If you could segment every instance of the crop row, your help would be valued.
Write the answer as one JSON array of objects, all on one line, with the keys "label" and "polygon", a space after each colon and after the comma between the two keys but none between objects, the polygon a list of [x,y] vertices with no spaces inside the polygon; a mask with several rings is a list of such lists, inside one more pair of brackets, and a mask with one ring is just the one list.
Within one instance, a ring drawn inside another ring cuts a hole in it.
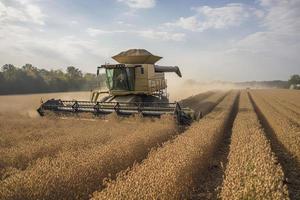
[{"label": "crop row", "polygon": [[189,197],[191,191],[196,177],[205,171],[216,147],[222,140],[226,125],[229,121],[237,94],[236,92],[232,92],[224,98],[222,102],[216,106],[214,110],[206,116],[199,122],[194,124],[184,133],[180,135],[175,139],[166,143],[160,148],[150,153],[147,159],[143,161],[140,165],[135,165],[129,172],[120,173],[116,180],[107,182],[107,188],[101,191],[93,193],[93,199],[183,199]]},{"label": "crop row", "polygon": [[[62,125],[67,123],[55,120],[37,119],[32,119],[18,116],[14,117],[12,116],[8,116],[0,114],[0,125],[1,129],[0,136],[0,148],[5,147],[11,147],[16,145],[25,141],[36,140],[36,141],[44,137],[50,137],[65,134],[61,131]],[[70,122],[69,124],[71,128],[72,127]],[[42,131],[35,131],[37,130],[44,130]],[[46,126],[48,129],[47,131]]]},{"label": "crop row", "polygon": [[[14,146],[6,148],[0,148],[0,168],[2,172],[14,168],[20,170],[26,169],[30,163],[32,164],[36,159],[48,156],[54,156],[59,152],[90,148],[96,145],[98,146],[118,137],[127,134],[129,128],[133,131],[143,126],[132,126],[132,123],[119,122],[118,126],[114,126],[117,122],[111,121],[101,123],[97,122],[79,121],[73,120],[74,126],[69,127],[65,125],[64,129],[60,129],[62,135],[55,134],[35,140],[26,140]],[[31,130],[37,132],[42,132],[42,136],[48,133],[47,129],[44,128],[38,129]],[[18,130],[19,134],[22,134],[22,129]],[[6,176],[3,172],[1,176]],[[65,124],[69,126],[69,122]]]},{"label": "crop row", "polygon": [[256,91],[252,91],[251,94],[252,97],[259,110],[267,120],[269,125],[270,125],[276,135],[277,138],[290,153],[295,156],[297,161],[300,163],[300,127],[298,123],[295,123],[295,121],[291,121],[288,117],[284,116],[277,108],[277,110],[272,106],[270,98],[268,98],[264,99],[262,94],[261,94]]},{"label": "crop row", "polygon": [[[272,95],[276,96],[276,92],[270,96],[265,95],[259,91],[251,91],[250,95],[253,100],[255,108],[261,119],[268,131],[268,134],[271,139],[273,149],[277,156],[279,158],[284,170],[289,189],[289,194],[292,199],[300,199],[300,194],[299,190],[300,184],[300,129],[299,122],[288,117],[283,114],[280,110],[275,108],[274,104],[272,101]],[[283,91],[278,91],[279,97]],[[291,95],[293,94],[284,92],[287,95]]]},{"label": "crop row", "polygon": [[286,185],[283,184],[284,179],[284,175],[280,165],[272,152],[271,147],[266,137],[247,94],[244,90],[240,96],[239,110],[233,126],[228,163],[226,167],[225,176],[221,193],[221,198],[226,199],[288,199],[288,193]]},{"label": "crop row", "polygon": [[[283,116],[287,118],[294,123],[300,125],[300,113],[297,112],[296,108],[290,107],[292,105],[287,101],[283,101],[283,99],[277,97],[276,94],[273,93],[268,91],[266,92],[258,91],[254,91],[258,94],[268,103],[270,107],[277,112],[282,114]],[[280,91],[276,92],[280,94]],[[300,102],[300,97],[299,100]]]},{"label": "crop row", "polygon": [[167,140],[171,137],[176,134],[176,130],[173,120],[167,119],[162,119],[161,123],[144,122],[142,127],[135,131],[127,130],[130,134],[126,134],[126,136],[117,138],[105,145],[95,146],[92,148],[80,151],[66,151],[59,154],[53,158],[47,157],[40,159],[33,165],[26,169],[7,178],[0,183],[0,199],[18,199],[22,200],[31,199],[87,199],[89,194],[93,191],[99,188],[104,178],[114,174],[132,165],[135,161],[139,161],[145,157],[151,148]]},{"label": "crop row", "polygon": [[37,142],[43,139],[51,138],[56,137],[60,137],[66,135],[70,135],[74,132],[84,131],[84,127],[90,126],[96,128],[99,123],[95,121],[91,120],[79,121],[71,118],[67,120],[58,118],[30,118],[18,115],[13,118],[10,113],[8,116],[0,114],[0,125],[1,129],[0,136],[0,148],[7,148],[17,146],[20,144],[28,142]]},{"label": "crop row", "polygon": [[295,112],[296,113],[300,114],[300,104],[297,102],[300,101],[300,96],[296,97],[298,96],[294,93],[290,93],[286,94],[280,91],[276,92],[276,93],[272,90],[268,91],[263,93],[265,94],[263,95],[268,96],[285,106],[286,108]]},{"label": "crop row", "polygon": [[255,91],[262,94],[267,97],[268,96],[279,101],[281,103],[288,107],[289,109],[293,110],[298,113],[300,113],[300,92],[295,90],[281,90],[275,89],[277,90],[269,90]]}]

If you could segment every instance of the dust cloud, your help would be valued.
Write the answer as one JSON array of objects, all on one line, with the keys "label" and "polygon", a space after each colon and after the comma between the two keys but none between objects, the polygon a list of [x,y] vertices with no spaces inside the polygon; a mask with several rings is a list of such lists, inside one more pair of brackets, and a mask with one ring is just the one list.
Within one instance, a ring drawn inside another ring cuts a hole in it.
[{"label": "dust cloud", "polygon": [[242,88],[233,83],[217,82],[199,82],[192,80],[174,80],[168,82],[168,88],[167,93],[168,91],[170,101],[178,101],[186,98],[192,96],[196,95],[200,93],[207,92],[207,91],[220,90],[224,91],[234,89],[240,89]]}]

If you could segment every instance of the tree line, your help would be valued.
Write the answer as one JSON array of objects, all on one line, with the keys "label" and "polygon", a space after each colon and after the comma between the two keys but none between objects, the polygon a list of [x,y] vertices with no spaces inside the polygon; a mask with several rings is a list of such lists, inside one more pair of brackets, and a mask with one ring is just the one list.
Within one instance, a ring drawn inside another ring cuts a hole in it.
[{"label": "tree line", "polygon": [[[46,92],[59,92],[72,91],[91,90],[99,87],[99,84],[103,85],[105,81],[104,74],[100,74],[101,79],[94,74],[90,73],[82,73],[79,69],[72,66],[67,67],[66,71],[58,70],[53,70],[39,69],[30,64],[26,64],[21,67],[16,67],[11,64],[4,64],[0,70],[0,95],[9,94],[39,93]],[[288,81],[274,81],[258,82],[266,86],[270,86],[280,88],[288,88],[292,85],[295,85],[294,89],[299,89],[300,80],[300,76],[297,74],[293,74]],[[247,84],[247,82],[243,82],[243,84]],[[250,82],[253,83],[258,83],[256,82]]]},{"label": "tree line", "polygon": [[11,64],[6,64],[1,67],[0,73],[0,94],[18,94],[31,93],[54,92],[76,91],[85,90],[89,90],[94,89],[98,87],[99,83],[98,77],[94,74],[88,73],[83,74],[79,69],[72,66],[67,67],[66,71],[58,70],[53,70],[39,69],[30,64],[26,64],[21,67],[16,67]]}]

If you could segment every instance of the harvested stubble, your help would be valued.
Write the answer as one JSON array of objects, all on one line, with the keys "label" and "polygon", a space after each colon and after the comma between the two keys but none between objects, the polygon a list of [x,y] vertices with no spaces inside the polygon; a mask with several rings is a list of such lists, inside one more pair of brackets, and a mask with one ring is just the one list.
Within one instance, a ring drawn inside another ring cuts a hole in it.
[{"label": "harvested stubble", "polygon": [[[286,95],[285,92],[281,90],[278,90],[275,94],[275,91],[271,90],[270,91],[266,90],[267,91],[255,91],[259,94],[265,99],[267,99],[269,105],[276,111],[282,114],[289,119],[289,120],[299,124],[300,126],[300,108],[299,106],[298,110],[296,106],[293,106],[293,102],[290,102],[286,100],[282,97],[282,95],[281,93],[285,94],[285,96],[284,97],[293,97],[295,103],[296,101],[297,103],[297,97],[294,93],[294,96],[293,93],[287,93]],[[281,95],[276,96],[277,93],[281,94]],[[300,95],[298,98],[299,102],[300,100]]]},{"label": "harvested stubble", "polygon": [[99,188],[104,178],[114,174],[131,166],[134,162],[142,160],[147,154],[151,148],[169,139],[176,134],[176,130],[173,120],[167,119],[161,119],[161,123],[143,122],[143,127],[123,137],[120,137],[103,146],[96,146],[88,150],[65,152],[59,154],[54,158],[47,157],[40,159],[33,165],[21,172],[15,174],[7,178],[0,183],[0,199],[10,200],[43,199],[87,199],[90,193]]},{"label": "harvested stubble", "polygon": [[[59,122],[60,128],[55,129],[53,120],[44,119],[48,124],[53,125],[46,130],[44,127],[36,128],[30,130],[31,134],[28,134],[26,139],[14,146],[6,148],[0,148],[0,171],[2,171],[2,180],[6,175],[3,173],[8,171],[10,175],[12,167],[21,170],[25,169],[30,163],[32,164],[36,159],[48,156],[55,156],[57,153],[67,151],[74,151],[80,149],[84,149],[91,148],[96,145],[98,146],[123,135],[129,132],[125,130],[131,129],[133,131],[142,126],[132,126],[131,120],[124,122],[126,121],[119,122],[118,126],[113,126],[116,122],[111,120],[107,121],[102,120],[96,121],[88,121],[68,120],[63,123]],[[23,135],[23,129],[14,130],[19,135]],[[34,122],[27,121],[26,128],[31,127]],[[49,132],[49,129],[55,132],[46,136]],[[43,137],[36,139],[35,138],[37,134]],[[15,140],[21,140],[17,136]],[[38,119],[36,123],[40,123]],[[12,142],[14,138],[10,138]],[[5,134],[9,136],[9,133]]]},{"label": "harvested stubble", "polygon": [[63,119],[65,118],[40,118],[42,117],[35,118],[31,118],[23,116],[18,114],[6,113],[0,113],[0,126],[1,130],[0,135],[0,148],[8,148],[20,145],[19,144],[33,141],[37,142],[44,139],[56,137],[60,137],[66,135],[71,135],[74,131],[83,130],[85,129],[84,122],[87,125],[96,126],[98,121],[92,119],[88,120],[80,120],[73,118]]},{"label": "harvested stubble", "polygon": [[68,132],[64,131],[66,127],[70,127],[71,130],[74,125],[76,129],[78,125],[69,121],[69,123],[67,122],[53,120],[49,120],[38,118],[34,119],[18,115],[17,116],[10,113],[0,113],[0,125],[1,129],[0,136],[0,148],[5,147],[12,147],[24,142],[29,141],[37,141],[45,137],[53,137],[60,136]]},{"label": "harvested stubble", "polygon": [[275,110],[273,105],[272,107],[272,104],[271,97],[267,98],[263,96],[263,94],[258,91],[251,91],[251,95],[255,103],[266,119],[267,119],[268,123],[274,131],[276,135],[277,138],[290,153],[295,156],[296,160],[300,163],[300,128],[299,124],[294,121],[292,121],[281,113],[280,112],[279,110]]},{"label": "harvested stubble", "polygon": [[[251,91],[250,95],[253,100],[255,108],[263,124],[266,128],[268,136],[271,140],[272,148],[275,153],[279,159],[285,173],[287,183],[288,183],[289,194],[291,199],[300,199],[300,138],[300,127],[298,122],[289,118],[288,118],[277,109],[274,109],[274,105],[272,105],[271,97],[267,97],[260,91]],[[280,89],[278,92],[281,93]],[[296,103],[296,96],[295,101]]]},{"label": "harvested stubble", "polygon": [[284,176],[282,169],[273,153],[270,145],[259,122],[255,112],[246,92],[242,92],[240,97],[239,110],[233,126],[228,162],[225,173],[225,178],[220,196],[223,199],[268,199],[272,200],[279,199],[277,200],[288,199],[288,193],[286,185],[283,184]]},{"label": "harvested stubble", "polygon": [[277,89],[271,89],[267,90],[257,90],[257,92],[259,92],[265,95],[271,94],[272,98],[278,98],[282,102],[288,103],[291,107],[296,109],[298,112],[299,114],[300,108],[300,92],[299,90],[295,90]]},{"label": "harvested stubble", "polygon": [[189,197],[190,192],[194,186],[195,177],[204,172],[208,165],[209,159],[213,154],[218,143],[221,142],[226,124],[229,120],[237,94],[238,93],[234,92],[229,94],[211,113],[206,116],[198,123],[193,124],[187,131],[172,141],[166,143],[160,148],[150,153],[147,159],[143,161],[140,165],[136,165],[128,172],[120,173],[116,181],[108,182],[106,188],[100,192],[95,192],[92,199],[183,199]]},{"label": "harvested stubble", "polygon": [[[280,111],[284,114],[289,118],[293,120],[297,123],[300,124],[300,112],[297,111],[295,108],[291,108],[290,104],[286,102],[282,102],[280,99],[276,99],[272,97],[271,98],[274,103],[274,106],[279,107]],[[299,111],[300,111],[300,109],[299,107]]]}]

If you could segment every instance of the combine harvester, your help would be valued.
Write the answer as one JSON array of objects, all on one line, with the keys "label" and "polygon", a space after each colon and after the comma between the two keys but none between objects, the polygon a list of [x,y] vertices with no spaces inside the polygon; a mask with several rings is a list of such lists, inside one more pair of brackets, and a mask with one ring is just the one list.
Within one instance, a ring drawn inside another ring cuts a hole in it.
[{"label": "combine harvester", "polygon": [[[192,121],[198,119],[201,113],[196,114],[194,111],[188,108],[181,108],[178,102],[170,103],[166,92],[167,85],[164,72],[174,72],[180,77],[182,77],[180,70],[177,66],[160,66],[154,64],[163,57],[153,55],[149,52],[143,49],[132,49],[111,57],[120,64],[109,64],[101,65],[97,70],[97,76],[100,77],[99,75],[101,70],[105,71],[106,76],[106,80],[105,80],[108,91],[101,91],[101,89],[92,92],[90,101],[65,100],[57,99],[51,99],[41,104],[37,111],[42,117],[49,111],[59,114],[62,113],[76,113],[87,112],[92,113],[97,116],[101,116],[113,113],[123,116],[129,116],[135,114],[140,114],[144,116],[155,117],[159,117],[165,114],[173,114],[178,124],[185,125],[190,125]],[[104,93],[106,96],[99,99]]]}]

